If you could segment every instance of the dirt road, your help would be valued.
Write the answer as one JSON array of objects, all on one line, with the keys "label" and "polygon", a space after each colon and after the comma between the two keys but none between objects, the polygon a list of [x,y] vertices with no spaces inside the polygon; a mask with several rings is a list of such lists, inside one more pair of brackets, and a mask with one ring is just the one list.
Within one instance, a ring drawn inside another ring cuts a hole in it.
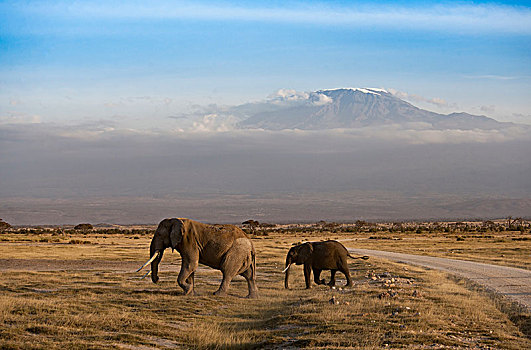
[{"label": "dirt road", "polygon": [[522,269],[460,260],[407,254],[374,250],[349,248],[350,253],[373,256],[420,266],[441,270],[464,277],[471,280],[508,297],[531,309],[531,271]]}]

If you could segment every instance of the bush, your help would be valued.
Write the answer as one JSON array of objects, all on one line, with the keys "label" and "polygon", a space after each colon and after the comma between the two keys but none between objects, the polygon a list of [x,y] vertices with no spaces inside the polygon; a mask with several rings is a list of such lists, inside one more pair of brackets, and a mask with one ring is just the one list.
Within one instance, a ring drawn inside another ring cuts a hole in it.
[{"label": "bush", "polygon": [[93,228],[93,226],[91,224],[87,223],[82,223],[77,225],[73,228],[76,230],[92,230]]},{"label": "bush", "polygon": [[0,230],[3,230],[8,229],[12,227],[9,223],[6,222],[1,219],[0,220]]},{"label": "bush", "polygon": [[77,239],[72,239],[67,243],[72,244],[91,244],[91,241],[85,240],[85,241]]}]

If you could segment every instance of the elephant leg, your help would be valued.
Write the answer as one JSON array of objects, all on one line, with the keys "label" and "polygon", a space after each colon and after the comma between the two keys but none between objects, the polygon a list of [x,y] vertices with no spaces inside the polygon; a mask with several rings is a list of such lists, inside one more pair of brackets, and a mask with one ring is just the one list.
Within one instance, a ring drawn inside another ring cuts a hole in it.
[{"label": "elephant leg", "polygon": [[349,271],[348,265],[346,261],[342,261],[342,262],[339,267],[339,271],[341,271],[345,276],[347,280],[347,282],[345,286],[350,287],[348,286],[352,286],[352,280]]},{"label": "elephant leg", "polygon": [[178,278],[178,283],[184,291],[184,295],[189,295],[193,290],[193,274],[198,265],[198,262],[184,262],[183,260],[180,272]]},{"label": "elephant leg", "polygon": [[252,268],[252,266],[248,266],[250,267],[242,273],[240,275],[244,277],[246,280],[248,284],[248,293],[247,298],[257,298],[258,296],[258,291],[255,280],[254,275]]},{"label": "elephant leg", "polygon": [[320,274],[322,270],[317,268],[312,268],[314,276],[314,280],[317,285],[325,284],[325,280],[324,279],[320,279]]},{"label": "elephant leg", "polygon": [[306,289],[311,289],[311,268],[310,264],[304,264],[304,274],[306,286]]},{"label": "elephant leg", "polygon": [[214,292],[214,295],[225,295],[227,292],[231,282],[234,277],[239,274],[242,267],[242,261],[246,258],[242,258],[243,252],[239,251],[238,246],[233,246],[226,254],[220,268],[223,274],[223,278],[220,286],[216,292]]},{"label": "elephant leg", "polygon": [[331,272],[331,279],[329,283],[328,284],[330,287],[335,286],[335,281],[336,283],[335,276],[335,275],[337,271],[336,269],[332,269]]},{"label": "elephant leg", "polygon": [[223,272],[223,277],[222,282],[218,290],[213,293],[215,295],[226,295],[227,293],[227,291],[230,286],[232,279],[235,275],[230,275],[225,272]]}]

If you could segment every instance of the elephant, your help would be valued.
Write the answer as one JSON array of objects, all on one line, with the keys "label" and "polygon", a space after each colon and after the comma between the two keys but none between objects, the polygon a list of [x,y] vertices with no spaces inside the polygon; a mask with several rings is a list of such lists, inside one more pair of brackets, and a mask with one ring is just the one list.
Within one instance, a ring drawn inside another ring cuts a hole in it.
[{"label": "elephant", "polygon": [[176,249],[182,257],[181,269],[177,281],[179,285],[184,291],[184,295],[195,294],[194,285],[194,275],[199,263],[221,271],[223,275],[222,283],[214,295],[226,295],[228,289],[233,278],[237,275],[241,275],[246,279],[248,286],[248,298],[258,298],[258,290],[256,284],[256,256],[253,244],[246,234],[239,228],[233,225],[210,225],[183,218],[169,218],[161,221],[158,226],[150,244],[150,258],[137,272],[151,263],[151,274],[152,282],[157,283],[158,279],[158,267],[166,248]]},{"label": "elephant", "polygon": [[304,272],[306,289],[311,289],[311,271],[313,270],[315,283],[319,285],[325,284],[325,280],[320,278],[320,274],[322,270],[331,270],[331,281],[327,284],[331,287],[335,285],[335,275],[337,271],[343,272],[347,280],[346,286],[352,286],[352,280],[348,269],[347,256],[356,259],[368,259],[368,256],[356,257],[351,256],[345,247],[339,242],[332,240],[319,242],[308,242],[294,246],[289,251],[286,257],[285,270],[285,288],[289,289],[288,281],[289,277],[289,268],[294,263],[298,265],[304,264]]}]

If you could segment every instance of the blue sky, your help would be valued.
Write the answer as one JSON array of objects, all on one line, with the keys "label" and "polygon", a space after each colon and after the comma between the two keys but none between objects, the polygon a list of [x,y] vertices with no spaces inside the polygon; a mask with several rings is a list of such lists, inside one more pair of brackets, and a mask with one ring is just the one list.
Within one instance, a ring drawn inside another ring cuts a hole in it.
[{"label": "blue sky", "polygon": [[235,104],[263,99],[278,89],[287,88],[305,91],[346,86],[391,88],[418,106],[444,113],[459,111],[487,115],[498,119],[531,124],[531,2],[435,1],[404,1],[397,5],[391,1],[316,1],[304,2],[268,1],[258,2],[236,1],[209,2],[155,1],[1,1],[0,9],[0,123],[107,123],[133,128],[173,127],[179,121],[169,116],[188,111],[196,104]]}]

